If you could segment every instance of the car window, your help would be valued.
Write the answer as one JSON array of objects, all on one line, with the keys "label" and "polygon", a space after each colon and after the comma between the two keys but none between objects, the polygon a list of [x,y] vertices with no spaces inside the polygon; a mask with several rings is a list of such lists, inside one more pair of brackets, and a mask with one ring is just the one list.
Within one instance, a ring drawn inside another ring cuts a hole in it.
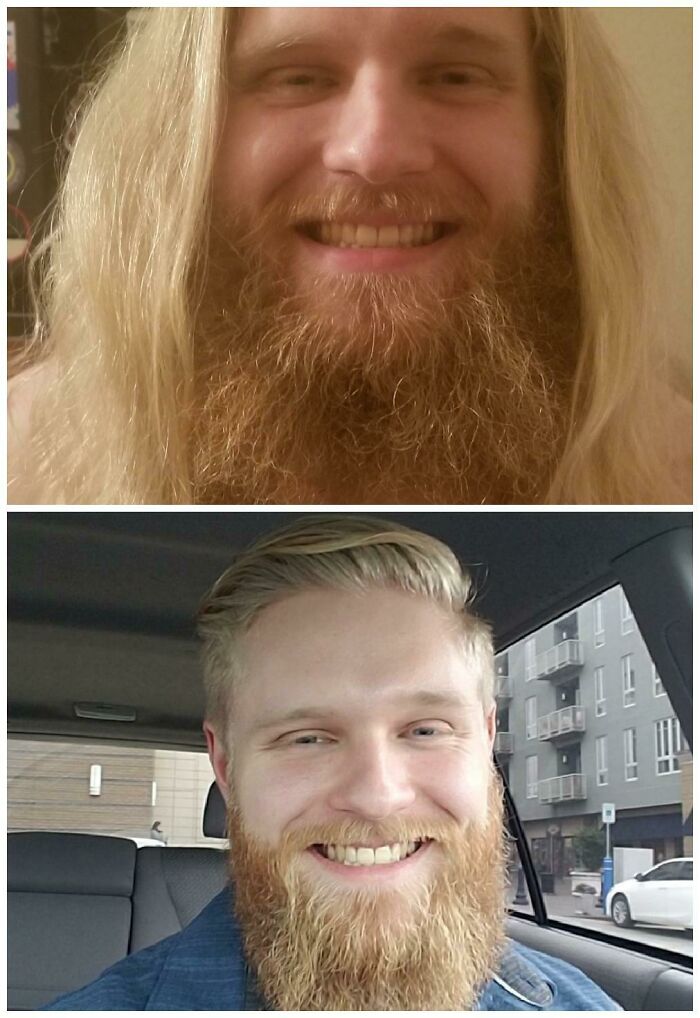
[{"label": "car window", "polygon": [[152,842],[166,846],[224,846],[226,841],[204,837],[202,830],[204,804],[213,779],[211,766],[205,753],[109,745],[96,742],[62,742],[12,738],[8,743],[8,785],[7,814],[9,831],[67,831],[134,838],[140,844]]},{"label": "car window", "polygon": [[645,876],[645,879],[651,881],[663,881],[676,880],[680,879],[681,869],[681,863],[677,862],[668,862],[657,867]]},{"label": "car window", "polygon": [[[602,808],[614,806],[614,822],[610,824],[610,851],[614,864],[613,882],[628,880],[662,862],[655,879],[682,879],[686,862],[670,862],[692,855],[692,758],[669,700],[622,589],[615,586],[505,649],[497,657],[497,718],[496,757],[522,823],[549,916],[691,955],[692,942],[682,930],[639,925],[621,931],[604,912],[601,871],[607,847]],[[531,912],[519,859],[511,860],[508,900],[513,911]]]}]

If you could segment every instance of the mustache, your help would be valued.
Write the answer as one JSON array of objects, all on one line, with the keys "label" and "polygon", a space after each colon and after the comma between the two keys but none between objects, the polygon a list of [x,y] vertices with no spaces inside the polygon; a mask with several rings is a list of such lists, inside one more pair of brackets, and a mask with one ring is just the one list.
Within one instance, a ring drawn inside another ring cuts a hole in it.
[{"label": "mustache", "polygon": [[256,239],[280,228],[293,228],[315,222],[361,218],[362,214],[393,213],[399,221],[411,223],[431,221],[452,224],[475,233],[483,229],[488,222],[489,209],[481,195],[474,190],[456,192],[431,185],[430,190],[413,186],[378,188],[358,182],[352,183],[340,182],[332,187],[298,196],[279,196],[269,201],[252,223],[243,211],[234,212],[223,210],[216,218],[212,233],[222,239],[237,237],[239,246],[244,247]]},{"label": "mustache", "polygon": [[[352,844],[378,847],[384,845],[406,842],[412,843],[421,840],[432,840],[443,843],[454,844],[464,841],[477,828],[474,822],[459,824],[455,821],[430,819],[394,817],[382,822],[369,823],[358,819],[305,825],[285,832],[274,854],[281,858],[289,857],[314,845],[343,844]],[[241,819],[234,809],[234,822],[229,827],[239,828]],[[257,848],[265,850],[261,843]]]},{"label": "mustache", "polygon": [[310,221],[337,220],[375,213],[388,212],[395,214],[398,219],[410,222],[437,221],[477,227],[483,226],[489,213],[486,204],[476,192],[457,194],[434,187],[428,191],[414,187],[377,188],[359,183],[340,183],[325,191],[309,194],[290,200],[281,200],[271,203],[267,211],[272,219],[294,226]]}]

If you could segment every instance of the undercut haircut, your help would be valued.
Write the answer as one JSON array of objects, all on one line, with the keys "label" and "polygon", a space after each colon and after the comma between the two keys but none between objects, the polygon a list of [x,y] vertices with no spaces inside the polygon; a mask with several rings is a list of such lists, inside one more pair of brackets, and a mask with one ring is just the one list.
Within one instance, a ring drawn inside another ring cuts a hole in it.
[{"label": "undercut haircut", "polygon": [[259,613],[266,607],[298,593],[320,589],[362,593],[379,589],[394,590],[421,597],[437,606],[454,625],[466,657],[473,668],[479,698],[486,714],[494,701],[494,653],[490,627],[469,608],[475,592],[471,578],[452,551],[440,540],[391,521],[358,516],[305,517],[264,537],[240,555],[220,577],[201,602],[197,618],[197,631],[203,642],[202,657],[207,719],[226,743],[236,688],[246,678],[241,643]]}]

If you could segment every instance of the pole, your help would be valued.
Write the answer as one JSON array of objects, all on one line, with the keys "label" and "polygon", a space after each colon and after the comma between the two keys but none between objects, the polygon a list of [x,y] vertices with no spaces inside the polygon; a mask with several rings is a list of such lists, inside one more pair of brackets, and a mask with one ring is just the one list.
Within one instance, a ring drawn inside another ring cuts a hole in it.
[{"label": "pole", "polygon": [[605,913],[605,906],[607,894],[613,885],[613,861],[610,855],[610,822],[605,822],[606,832],[606,855],[603,861],[600,904]]}]

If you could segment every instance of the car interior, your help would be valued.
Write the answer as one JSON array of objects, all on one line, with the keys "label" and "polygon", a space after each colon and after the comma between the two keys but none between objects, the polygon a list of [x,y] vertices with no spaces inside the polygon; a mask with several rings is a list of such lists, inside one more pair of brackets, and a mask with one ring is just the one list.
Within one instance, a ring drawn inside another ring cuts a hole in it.
[{"label": "car interior", "polygon": [[[238,552],[261,535],[306,514],[294,512],[22,512],[8,517],[8,738],[83,740],[204,752],[203,706],[193,621],[199,600]],[[497,652],[615,583],[621,583],[692,751],[692,514],[672,512],[439,512],[373,512],[443,539],[471,570],[477,593],[472,609],[492,624]],[[46,830],[11,832],[8,844],[8,1007],[12,1010],[35,1009],[97,977],[107,966],[184,928],[227,882],[227,863],[224,849],[139,846],[130,839]],[[585,972],[626,1010],[692,1011],[692,958],[663,948],[621,941],[602,929],[590,930],[548,916],[522,825],[507,786],[504,790],[510,834],[516,840],[533,914],[511,907],[506,926],[513,940],[568,961]],[[206,837],[225,837],[225,808],[217,787],[212,785],[201,819]]]}]

